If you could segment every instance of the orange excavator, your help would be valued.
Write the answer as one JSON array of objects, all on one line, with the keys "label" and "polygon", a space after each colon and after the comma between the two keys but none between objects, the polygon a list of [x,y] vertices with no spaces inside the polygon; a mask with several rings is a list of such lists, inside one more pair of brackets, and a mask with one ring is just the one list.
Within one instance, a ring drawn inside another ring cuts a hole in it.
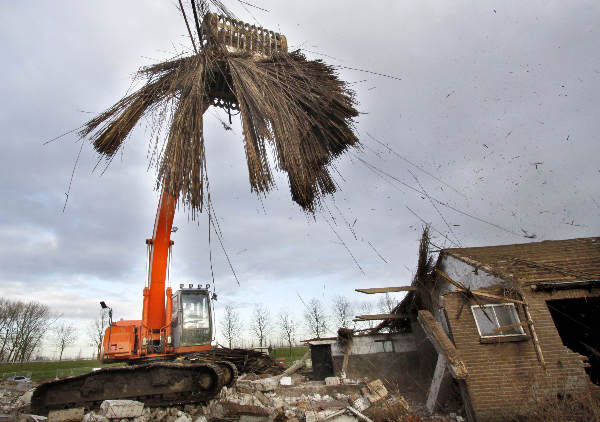
[{"label": "orange excavator", "polygon": [[148,405],[157,406],[207,401],[218,394],[223,386],[233,385],[237,376],[236,366],[232,363],[202,352],[210,351],[213,332],[210,285],[194,287],[190,284],[186,289],[183,284],[173,295],[171,287],[165,288],[168,263],[172,242],[171,237],[173,221],[177,200],[163,189],[160,199],[154,226],[153,237],[145,241],[149,246],[148,284],[143,290],[143,308],[141,320],[128,320],[112,321],[112,310],[102,301],[101,307],[109,310],[109,325],[105,330],[101,359],[103,363],[127,362],[130,366],[110,367],[86,374],[41,384],[33,393],[31,405],[36,414],[45,414],[54,409],[77,407],[95,408],[105,399],[130,399],[142,401]]},{"label": "orange excavator", "polygon": [[[149,250],[148,284],[143,291],[143,308],[141,320],[121,320],[110,324],[105,331],[101,359],[103,363],[122,362],[139,362],[157,360],[210,349],[213,337],[212,324],[211,299],[208,285],[195,288],[191,283],[187,289],[182,283],[174,295],[170,286],[164,289],[171,246],[175,243],[170,239],[176,204],[176,198],[163,191],[157,211],[152,238],[146,240]],[[102,301],[102,308],[108,308]]]}]

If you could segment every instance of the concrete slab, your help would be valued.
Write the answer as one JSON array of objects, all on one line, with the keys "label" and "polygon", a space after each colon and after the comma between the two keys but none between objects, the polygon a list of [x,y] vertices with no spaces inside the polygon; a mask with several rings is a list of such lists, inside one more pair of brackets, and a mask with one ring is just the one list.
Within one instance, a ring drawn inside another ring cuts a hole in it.
[{"label": "concrete slab", "polygon": [[370,401],[365,397],[361,396],[353,402],[353,407],[359,411],[363,412],[362,411],[370,407],[371,405]]},{"label": "concrete slab", "polygon": [[34,390],[30,390],[26,392],[19,398],[19,404],[23,406],[28,405],[32,402],[31,401],[32,395]]},{"label": "concrete slab", "polygon": [[288,376],[286,376],[280,378],[280,385],[285,386],[291,386],[292,384],[292,378]]},{"label": "concrete slab", "polygon": [[144,404],[140,402],[132,400],[104,400],[100,407],[100,413],[107,418],[112,419],[134,418],[142,415]]},{"label": "concrete slab", "polygon": [[85,414],[82,420],[82,422],[109,422],[109,419],[102,415],[100,415],[94,412],[90,412],[90,413]]},{"label": "concrete slab", "polygon": [[366,388],[362,390],[365,396],[371,403],[375,403],[384,398],[388,396],[388,392],[386,388],[381,380],[378,379],[368,383]]},{"label": "concrete slab", "polygon": [[278,387],[279,383],[279,380],[275,378],[265,378],[260,380],[252,381],[251,383],[255,390],[260,391],[270,391],[274,390]]}]

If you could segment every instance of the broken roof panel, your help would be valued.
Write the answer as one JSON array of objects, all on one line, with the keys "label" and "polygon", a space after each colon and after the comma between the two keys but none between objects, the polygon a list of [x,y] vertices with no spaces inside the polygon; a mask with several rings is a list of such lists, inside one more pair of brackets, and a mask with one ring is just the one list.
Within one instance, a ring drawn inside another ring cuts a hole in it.
[{"label": "broken roof panel", "polygon": [[441,254],[450,255],[500,278],[509,279],[515,279],[525,284],[594,281],[600,280],[600,237],[553,240],[520,244],[464,248],[452,248],[443,250]]}]

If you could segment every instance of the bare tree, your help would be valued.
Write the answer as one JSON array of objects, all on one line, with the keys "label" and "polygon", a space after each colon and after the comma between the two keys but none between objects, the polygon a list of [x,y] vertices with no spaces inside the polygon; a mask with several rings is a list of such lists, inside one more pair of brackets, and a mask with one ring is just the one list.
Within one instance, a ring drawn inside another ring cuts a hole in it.
[{"label": "bare tree", "polygon": [[5,299],[0,299],[0,361],[13,362],[22,362],[30,360],[34,352],[39,346],[46,332],[54,321],[52,315],[48,306],[35,302],[29,302],[13,301]]},{"label": "bare tree", "polygon": [[352,307],[350,303],[346,297],[340,295],[334,298],[333,303],[333,314],[334,320],[338,328],[341,327],[348,328],[350,324],[353,317],[352,313],[353,313]]},{"label": "bare tree", "polygon": [[11,351],[14,337],[15,324],[21,303],[17,302],[13,302],[6,299],[0,298],[0,362],[9,361],[8,356],[10,349]]},{"label": "bare tree", "polygon": [[101,354],[101,348],[102,348],[105,329],[109,324],[108,314],[105,309],[102,309],[94,320],[90,322],[89,326],[87,331],[90,342],[90,346],[95,346],[97,359],[100,360]]},{"label": "bare tree", "polygon": [[63,351],[68,347],[74,344],[77,338],[76,329],[72,325],[65,323],[61,323],[54,329],[56,337],[55,340],[55,344],[59,353],[59,361],[62,361]]},{"label": "bare tree", "polygon": [[396,298],[392,297],[389,293],[386,292],[384,296],[380,297],[378,304],[381,313],[388,314],[392,313],[393,310],[399,302]]},{"label": "bare tree", "polygon": [[295,322],[286,310],[285,311],[280,313],[279,318],[279,323],[280,333],[282,337],[288,344],[289,348],[290,358],[292,355],[292,346],[295,340],[296,332],[297,327]]},{"label": "bare tree", "polygon": [[328,327],[327,319],[322,303],[318,299],[314,298],[306,305],[304,315],[305,321],[307,328],[311,334],[316,338],[321,338],[326,332]]},{"label": "bare tree", "polygon": [[268,331],[270,327],[270,315],[267,309],[261,304],[257,304],[254,309],[253,316],[253,320],[251,325],[251,329],[255,335],[259,342],[259,347],[263,347],[263,345],[266,345],[266,338]]},{"label": "bare tree", "polygon": [[230,305],[226,305],[225,308],[224,317],[220,324],[226,339],[230,348],[232,348],[233,342],[238,339],[241,332],[241,324],[239,315],[236,311],[234,307]]},{"label": "bare tree", "polygon": [[[373,306],[372,306],[371,302],[365,301],[361,302],[359,306],[359,310],[361,314],[367,315],[372,313]],[[364,328],[373,328],[374,324],[374,320],[370,320],[361,322],[362,323]]]}]

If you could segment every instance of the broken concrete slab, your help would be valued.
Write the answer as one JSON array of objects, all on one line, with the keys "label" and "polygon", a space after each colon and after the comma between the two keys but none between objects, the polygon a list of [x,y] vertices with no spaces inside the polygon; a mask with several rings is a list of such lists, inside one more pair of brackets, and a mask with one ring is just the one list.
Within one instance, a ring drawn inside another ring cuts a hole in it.
[{"label": "broken concrete slab", "polygon": [[378,379],[368,383],[367,386],[361,389],[364,395],[371,403],[375,403],[384,398],[388,396],[388,392],[386,388],[381,380]]},{"label": "broken concrete slab", "polygon": [[371,406],[371,404],[367,397],[362,396],[353,401],[353,407],[358,410],[361,411],[365,410]]},{"label": "broken concrete slab", "polygon": [[80,422],[84,415],[84,408],[72,408],[70,409],[51,410],[48,415],[48,422]]},{"label": "broken concrete slab", "polygon": [[280,385],[286,386],[290,386],[294,383],[292,383],[292,378],[289,376],[283,376],[285,377],[281,377],[279,381]]},{"label": "broken concrete slab", "polygon": [[100,413],[104,416],[110,419],[134,418],[142,415],[144,403],[132,400],[104,400],[100,406]]},{"label": "broken concrete slab", "polygon": [[92,411],[84,415],[82,422],[109,422],[108,418],[102,415],[96,413]]},{"label": "broken concrete slab", "polygon": [[260,391],[270,391],[275,390],[278,386],[280,381],[276,378],[265,378],[260,380],[252,381],[251,383],[255,390]]},{"label": "broken concrete slab", "polygon": [[339,377],[326,377],[325,380],[325,384],[328,385],[339,385],[341,384],[340,379]]},{"label": "broken concrete slab", "polygon": [[21,406],[26,406],[30,404],[33,393],[34,390],[30,390],[26,392],[18,399],[18,405]]}]

